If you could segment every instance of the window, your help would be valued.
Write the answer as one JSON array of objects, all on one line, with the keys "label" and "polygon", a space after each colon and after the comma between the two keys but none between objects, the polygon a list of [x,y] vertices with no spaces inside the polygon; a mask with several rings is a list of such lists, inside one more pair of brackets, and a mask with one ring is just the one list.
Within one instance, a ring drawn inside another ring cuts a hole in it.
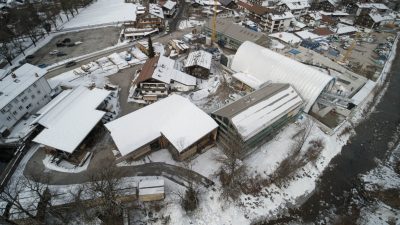
[{"label": "window", "polygon": [[19,106],[19,110],[22,110],[24,108],[21,106]]},{"label": "window", "polygon": [[16,115],[18,113],[15,111],[11,114]]},{"label": "window", "polygon": [[28,100],[28,97],[26,96],[25,95],[23,99],[25,100]]},{"label": "window", "polygon": [[5,110],[3,109],[2,108],[0,112],[3,114],[5,113]]},{"label": "window", "polygon": [[14,103],[18,103],[19,102],[18,99],[15,98],[13,101]]},{"label": "window", "polygon": [[9,117],[8,115],[7,120],[10,121],[11,119],[10,115]]},{"label": "window", "polygon": [[27,91],[29,92],[27,93],[31,93],[31,91],[32,91],[29,87]]},{"label": "window", "polygon": [[26,109],[28,109],[33,105],[30,104],[26,106]]},{"label": "window", "polygon": [[35,95],[31,95],[31,98],[34,99],[35,97]]},{"label": "window", "polygon": [[37,94],[41,94],[41,91],[39,90],[38,89]]},{"label": "window", "polygon": [[37,87],[37,86],[34,82],[33,87]]}]

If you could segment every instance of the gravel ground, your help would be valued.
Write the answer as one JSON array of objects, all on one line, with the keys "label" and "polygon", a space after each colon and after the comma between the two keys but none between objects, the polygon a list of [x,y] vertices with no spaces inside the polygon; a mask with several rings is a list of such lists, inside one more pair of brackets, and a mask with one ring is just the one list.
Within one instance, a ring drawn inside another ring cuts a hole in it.
[{"label": "gravel ground", "polygon": [[[62,34],[54,38],[47,44],[34,53],[35,57],[30,63],[37,65],[42,64],[50,64],[58,62],[62,60],[79,56],[83,55],[103,49],[117,44],[120,28],[116,27],[107,27],[101,28],[74,32],[72,33]],[[71,42],[75,42],[80,41],[84,43],[76,46],[70,47],[61,47],[57,48],[56,43],[61,40],[63,40],[66,38],[70,38]],[[58,57],[48,53],[56,49],[63,52],[67,54],[66,56]]]}]

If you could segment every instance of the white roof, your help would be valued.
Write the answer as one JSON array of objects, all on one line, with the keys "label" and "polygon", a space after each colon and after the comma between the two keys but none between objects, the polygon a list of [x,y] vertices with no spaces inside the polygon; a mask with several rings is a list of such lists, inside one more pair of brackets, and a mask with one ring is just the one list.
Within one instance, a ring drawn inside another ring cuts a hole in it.
[{"label": "white roof", "polygon": [[300,106],[303,102],[301,98],[294,89],[289,85],[288,88],[277,93],[267,99],[262,101],[257,104],[250,107],[236,115],[232,118],[232,122],[235,126],[242,137],[245,141],[249,139],[281,118],[285,114],[290,111]]},{"label": "white roof", "polygon": [[197,107],[187,99],[178,95],[172,95],[170,96],[106,124],[106,128],[111,132],[111,135],[122,156],[124,156],[132,152],[158,138],[162,135],[180,152],[213,130],[218,127],[215,121],[208,115]]},{"label": "white roof", "polygon": [[293,44],[300,43],[302,40],[294,34],[293,33],[283,32],[277,32],[279,33],[275,33],[268,35],[271,37],[273,37],[282,41],[286,43]]},{"label": "white roof", "polygon": [[290,12],[282,12],[284,13],[279,13],[275,14],[271,13],[270,16],[271,14],[271,19],[274,20],[281,20],[294,18],[294,15]]},{"label": "white roof", "polygon": [[190,48],[186,43],[181,40],[174,39],[172,40],[171,40],[176,46],[177,47],[180,49],[185,50]]},{"label": "white roof", "polygon": [[320,14],[325,15],[340,16],[348,16],[349,14],[345,12],[341,11],[327,12],[323,11],[319,11]]},{"label": "white roof", "polygon": [[12,73],[16,74],[16,78],[12,78],[11,74],[5,77],[0,80],[0,109],[4,108],[4,107],[30,86],[33,84],[47,73],[47,70],[42,69],[36,66],[26,63]]},{"label": "white roof", "polygon": [[33,139],[33,141],[42,144],[70,153],[74,151],[94,127],[101,119],[104,116],[105,112],[96,109],[105,99],[110,93],[109,91],[95,88],[91,90],[83,86],[79,86],[73,90],[68,90],[58,96],[40,111],[41,114],[36,122],[46,128],[43,131]]},{"label": "white roof", "polygon": [[321,13],[317,12],[313,13],[309,13],[308,15],[316,21],[323,19],[322,18],[322,17]]},{"label": "white roof", "polygon": [[336,33],[340,35],[341,34],[345,34],[349,33],[358,32],[358,29],[356,27],[343,24],[338,24],[337,26]]},{"label": "white roof", "polygon": [[160,187],[164,186],[164,180],[162,179],[154,179],[150,180],[141,180],[138,185],[139,189],[146,188],[156,187]]},{"label": "white roof", "polygon": [[387,10],[389,9],[385,4],[381,3],[357,3],[357,6],[360,8],[374,8],[378,9]]},{"label": "white roof", "polygon": [[376,83],[370,80],[368,80],[366,84],[354,95],[351,99],[355,105],[358,105],[370,94],[374,87],[375,87]]},{"label": "white roof", "polygon": [[326,74],[304,64],[251,42],[245,41],[239,48],[233,60],[231,68],[235,71],[247,73],[252,75],[262,82],[270,81],[280,83],[290,83],[301,95],[306,103],[305,111],[308,112],[311,107],[322,91],[333,78]]},{"label": "white roof", "polygon": [[304,40],[309,39],[313,40],[315,39],[319,39],[322,37],[318,35],[308,31],[298,31],[300,32],[296,32],[294,33],[300,37],[300,38]]},{"label": "white roof", "polygon": [[307,26],[307,25],[303,23],[296,20],[294,20],[293,23],[294,26],[300,28],[301,29]]},{"label": "white roof", "polygon": [[169,58],[164,56],[160,56],[158,61],[157,66],[154,70],[152,77],[153,78],[162,82],[170,84],[172,80],[176,81],[182,84],[190,86],[195,86],[196,84],[196,78],[190,75],[178,70],[174,68],[175,62],[175,60]]},{"label": "white roof", "polygon": [[384,21],[393,20],[395,19],[395,16],[391,14],[382,15],[378,13],[370,13],[369,15],[374,22],[376,23]]},{"label": "white roof", "polygon": [[212,54],[203,50],[199,50],[199,51],[190,52],[187,59],[186,60],[184,68],[185,67],[190,67],[196,65],[200,66],[204,68],[210,69],[211,68]]},{"label": "white roof", "polygon": [[232,76],[243,83],[254,89],[258,89],[264,82],[263,82],[259,80],[255,77],[251,75],[246,73],[238,72],[239,73],[234,73]]},{"label": "white roof", "polygon": [[150,3],[149,6],[149,13],[160,18],[164,19],[164,14],[162,9],[158,4]]},{"label": "white roof", "polygon": [[308,0],[282,0],[281,2],[287,6],[290,10],[296,10],[300,9],[309,8],[310,6],[308,2]]},{"label": "white roof", "polygon": [[169,10],[173,9],[176,5],[176,2],[169,0],[168,1],[164,3],[163,7]]}]

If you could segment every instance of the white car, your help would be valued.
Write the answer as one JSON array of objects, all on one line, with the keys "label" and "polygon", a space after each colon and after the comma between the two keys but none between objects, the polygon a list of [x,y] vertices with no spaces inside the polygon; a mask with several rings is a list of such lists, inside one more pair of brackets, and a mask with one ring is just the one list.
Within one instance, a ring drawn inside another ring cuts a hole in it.
[{"label": "white car", "polygon": [[51,55],[55,55],[59,53],[59,50],[54,50],[48,53]]}]

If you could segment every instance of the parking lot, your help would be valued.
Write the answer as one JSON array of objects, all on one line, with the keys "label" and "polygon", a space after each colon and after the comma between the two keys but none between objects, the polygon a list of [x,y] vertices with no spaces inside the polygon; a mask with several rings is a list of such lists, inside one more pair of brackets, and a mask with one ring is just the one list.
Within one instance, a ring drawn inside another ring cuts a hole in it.
[{"label": "parking lot", "polygon": [[[62,34],[54,38],[48,43],[37,51],[34,55],[35,56],[30,63],[36,65],[45,64],[49,65],[66,59],[75,57],[83,55],[109,47],[117,44],[120,28],[116,27],[107,27],[101,28],[74,32],[72,33]],[[65,39],[68,38],[72,41],[69,43],[82,42],[81,44],[70,47],[56,47],[56,43]],[[55,50],[67,54],[59,57],[55,55],[50,55],[49,53]]]},{"label": "parking lot", "polygon": [[363,33],[358,37],[354,46],[353,50],[348,50],[352,48],[350,47],[355,39],[355,37],[344,38],[336,42],[331,42],[331,45],[335,46],[340,52],[340,56],[336,57],[330,54],[326,53],[324,55],[334,60],[340,61],[348,52],[350,56],[346,59],[350,62],[349,63],[348,67],[354,72],[364,76],[370,79],[375,79],[374,75],[375,71],[379,71],[382,65],[382,61],[379,61],[379,56],[373,50],[381,43],[385,43],[387,42],[386,38],[390,36],[394,37],[394,35],[389,33],[381,33],[373,32],[369,34]]}]

